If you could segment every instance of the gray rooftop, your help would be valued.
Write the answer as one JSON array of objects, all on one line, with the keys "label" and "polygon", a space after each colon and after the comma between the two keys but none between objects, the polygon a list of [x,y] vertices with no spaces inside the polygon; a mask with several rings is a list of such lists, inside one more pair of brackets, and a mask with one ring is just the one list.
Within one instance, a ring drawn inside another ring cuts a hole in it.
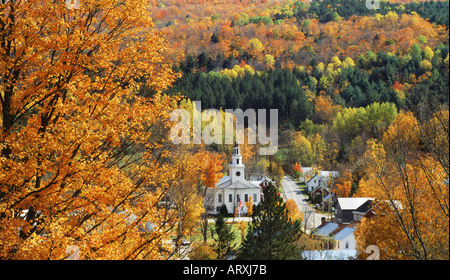
[{"label": "gray rooftop", "polygon": [[318,235],[325,236],[329,236],[332,232],[338,228],[338,224],[336,223],[327,223],[327,224],[321,227],[317,230],[315,234]]},{"label": "gray rooftop", "polygon": [[337,240],[342,240],[344,239],[355,231],[357,229],[350,227],[346,227],[344,228],[336,234],[335,233],[334,239]]},{"label": "gray rooftop", "polygon": [[341,209],[344,210],[355,210],[365,203],[369,200],[374,200],[371,198],[338,198],[338,204],[339,204]]}]

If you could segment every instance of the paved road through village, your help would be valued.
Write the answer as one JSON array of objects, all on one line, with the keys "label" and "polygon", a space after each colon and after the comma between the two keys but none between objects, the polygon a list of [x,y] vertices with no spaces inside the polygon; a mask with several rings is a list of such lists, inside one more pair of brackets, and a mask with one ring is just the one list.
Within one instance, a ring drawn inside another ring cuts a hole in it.
[{"label": "paved road through village", "polygon": [[287,200],[288,199],[293,199],[297,204],[298,208],[300,212],[304,213],[304,218],[303,225],[304,229],[306,225],[305,231],[309,233],[312,228],[318,227],[321,223],[321,217],[327,217],[327,215],[319,214],[314,211],[314,209],[309,206],[306,202],[307,196],[302,193],[298,185],[288,177],[286,175],[282,181],[282,183]]}]

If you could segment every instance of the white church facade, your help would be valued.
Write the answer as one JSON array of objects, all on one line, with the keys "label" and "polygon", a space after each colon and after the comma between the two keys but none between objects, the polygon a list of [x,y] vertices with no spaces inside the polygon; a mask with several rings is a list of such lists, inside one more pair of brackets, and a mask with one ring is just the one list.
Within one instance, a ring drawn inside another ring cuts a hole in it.
[{"label": "white church facade", "polygon": [[267,184],[267,182],[255,181],[250,182],[245,179],[245,166],[242,161],[242,156],[240,153],[240,148],[238,144],[233,147],[232,161],[229,167],[228,176],[224,176],[216,185],[216,188],[211,188],[207,189],[204,203],[207,211],[210,214],[217,214],[222,206],[225,205],[229,214],[234,214],[238,207],[241,215],[246,214],[248,209],[245,203],[251,200],[254,205],[258,205],[261,200],[262,190],[261,185]]}]

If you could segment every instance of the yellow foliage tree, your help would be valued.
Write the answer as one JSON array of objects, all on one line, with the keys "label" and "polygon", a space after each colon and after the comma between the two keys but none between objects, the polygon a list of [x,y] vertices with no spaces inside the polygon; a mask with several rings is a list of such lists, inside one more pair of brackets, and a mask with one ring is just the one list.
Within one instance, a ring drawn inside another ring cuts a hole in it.
[{"label": "yellow foliage tree", "polygon": [[264,57],[264,62],[266,65],[267,69],[273,69],[273,68],[275,64],[275,58],[270,54],[266,54]]},{"label": "yellow foliage tree", "polygon": [[[176,105],[175,99],[163,96],[159,93],[171,84],[175,77],[162,54],[167,46],[164,37],[154,28],[149,12],[149,1],[133,0],[114,1],[82,0],[79,9],[68,9],[63,1],[10,1],[0,6],[0,81],[0,217],[0,259],[66,259],[71,252],[66,249],[73,245],[79,248],[80,259],[168,259],[171,249],[165,241],[167,217],[165,208],[159,206],[160,201],[175,178],[176,166],[172,166],[173,146],[167,136],[171,125],[170,114]],[[146,87],[152,90],[152,98],[138,93],[144,79]]]},{"label": "yellow foliage tree", "polygon": [[177,168],[177,172],[176,176],[177,182],[171,185],[168,191],[168,197],[172,212],[170,217],[177,226],[174,231],[177,235],[179,240],[194,233],[204,213],[204,193],[202,187],[214,188],[219,179],[223,176],[220,172],[222,169],[222,161],[218,155],[202,151],[195,152],[187,150],[178,153],[175,159],[175,165]]},{"label": "yellow foliage tree", "polygon": [[[381,143],[377,143],[373,140],[369,141],[365,158],[367,165],[367,175],[361,182],[359,187],[362,195],[375,198],[374,205],[375,216],[368,221],[364,221],[357,229],[355,236],[359,246],[358,251],[361,258],[365,257],[364,248],[370,245],[377,245],[381,251],[381,259],[448,259],[449,253],[449,207],[448,200],[449,194],[448,175],[448,136],[439,132],[448,131],[448,110],[439,112],[428,122],[419,122],[410,111],[398,115],[383,137]],[[446,154],[439,152],[447,150]]]},{"label": "yellow foliage tree", "polygon": [[330,97],[328,96],[321,95],[316,98],[314,103],[315,115],[318,120],[322,122],[327,122],[325,123],[331,122],[340,111],[342,111],[342,106],[338,105],[333,105],[333,103]]},{"label": "yellow foliage tree", "polygon": [[300,213],[297,206],[296,202],[292,199],[288,199],[286,202],[286,211],[289,218],[293,221],[301,219]]},{"label": "yellow foliage tree", "polygon": [[204,186],[207,188],[215,188],[215,186],[223,176],[221,172],[223,168],[222,164],[223,162],[220,155],[207,152],[202,153],[196,153],[196,164],[200,163],[203,164],[202,170],[205,170],[201,178]]},{"label": "yellow foliage tree", "polygon": [[253,198],[251,197],[250,196],[248,201],[244,203],[246,205],[247,209],[247,214],[248,216],[252,216],[253,212]]},{"label": "yellow foliage tree", "polygon": [[238,230],[239,228],[240,232],[240,236],[242,243],[245,237],[245,232],[248,227],[248,226],[245,221],[242,220],[239,224]]},{"label": "yellow foliage tree", "polygon": [[189,254],[189,259],[192,260],[216,260],[217,258],[217,253],[215,249],[210,245],[207,243],[201,243],[194,246]]}]

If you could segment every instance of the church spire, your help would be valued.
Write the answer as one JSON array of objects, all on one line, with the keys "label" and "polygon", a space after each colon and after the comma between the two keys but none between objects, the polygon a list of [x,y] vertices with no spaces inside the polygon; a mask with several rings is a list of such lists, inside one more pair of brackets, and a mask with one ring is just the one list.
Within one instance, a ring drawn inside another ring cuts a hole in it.
[{"label": "church spire", "polygon": [[238,141],[236,141],[234,146],[233,149],[233,156],[236,155],[240,155],[240,149]]},{"label": "church spire", "polygon": [[230,165],[229,173],[231,177],[232,183],[236,182],[237,181],[244,181],[245,179],[245,166],[242,161],[242,156],[240,152],[240,147],[238,142],[236,141],[235,145],[233,148],[232,161]]}]

